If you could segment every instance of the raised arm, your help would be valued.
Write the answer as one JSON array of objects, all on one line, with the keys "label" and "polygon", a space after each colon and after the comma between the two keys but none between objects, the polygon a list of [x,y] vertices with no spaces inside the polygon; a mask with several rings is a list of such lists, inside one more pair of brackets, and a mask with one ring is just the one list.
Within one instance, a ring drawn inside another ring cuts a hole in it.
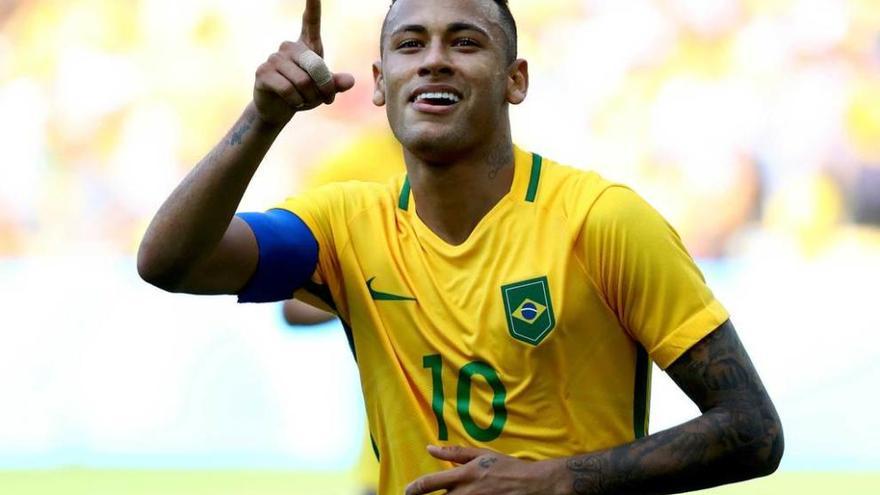
[{"label": "raised arm", "polygon": [[203,294],[229,294],[238,292],[249,279],[258,262],[258,245],[248,225],[234,214],[254,173],[276,138],[295,113],[311,109],[334,100],[336,93],[350,89],[355,82],[350,74],[331,74],[322,61],[323,49],[320,33],[321,0],[307,0],[300,38],[295,42],[286,41],[257,69],[252,101],[229,132],[177,187],[158,210],[141,242],[138,253],[138,272],[144,280],[165,290]]},{"label": "raised arm", "polygon": [[407,495],[427,494],[440,489],[455,489],[448,493],[527,494],[625,495],[669,494],[695,490],[766,475],[775,471],[781,459],[784,447],[782,428],[777,413],[731,323],[727,321],[681,356],[666,371],[701,410],[701,416],[671,429],[653,434],[631,443],[603,451],[539,462],[528,462],[483,449],[461,447],[429,448],[433,456],[459,464],[456,468],[422,477],[410,484],[406,491]]}]

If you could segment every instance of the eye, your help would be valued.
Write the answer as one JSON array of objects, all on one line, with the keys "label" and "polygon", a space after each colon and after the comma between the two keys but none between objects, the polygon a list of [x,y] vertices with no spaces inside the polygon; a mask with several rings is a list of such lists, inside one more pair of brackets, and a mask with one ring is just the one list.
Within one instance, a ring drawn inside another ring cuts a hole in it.
[{"label": "eye", "polygon": [[480,47],[479,43],[475,40],[471,38],[463,37],[465,38],[458,38],[453,41],[453,46],[474,47]]},{"label": "eye", "polygon": [[397,44],[397,49],[403,49],[418,48],[423,44],[419,40],[413,39],[408,39],[401,42]]}]

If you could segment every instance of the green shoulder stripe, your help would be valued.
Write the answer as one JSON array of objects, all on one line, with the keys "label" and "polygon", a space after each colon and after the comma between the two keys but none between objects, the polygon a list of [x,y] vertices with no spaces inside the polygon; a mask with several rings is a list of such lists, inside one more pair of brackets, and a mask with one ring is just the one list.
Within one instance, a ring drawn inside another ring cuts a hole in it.
[{"label": "green shoulder stripe", "polygon": [[532,153],[532,164],[530,180],[525,200],[528,202],[534,202],[537,194],[542,166],[542,156],[536,153]]},{"label": "green shoulder stripe", "polygon": [[401,190],[398,204],[399,208],[405,211],[408,210],[409,203],[410,189],[411,189],[409,180],[407,175]]}]

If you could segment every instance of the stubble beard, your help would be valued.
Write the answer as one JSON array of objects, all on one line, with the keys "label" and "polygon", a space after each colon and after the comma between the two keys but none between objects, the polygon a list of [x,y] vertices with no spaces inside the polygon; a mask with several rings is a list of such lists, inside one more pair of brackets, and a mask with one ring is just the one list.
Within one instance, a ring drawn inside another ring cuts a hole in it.
[{"label": "stubble beard", "polygon": [[473,143],[469,143],[468,132],[461,127],[446,129],[442,132],[429,132],[412,129],[404,124],[402,128],[394,130],[395,134],[405,149],[411,153],[428,161],[443,160],[460,154],[473,147]]},{"label": "stubble beard", "polygon": [[389,122],[397,139],[407,151],[427,162],[438,162],[451,161],[480,147],[488,145],[487,140],[492,140],[495,136],[494,132],[480,132],[488,127],[494,130],[503,123],[499,116],[493,121],[492,116],[482,115],[471,115],[471,119],[482,117],[478,123],[465,121],[453,122],[441,129],[417,129],[421,122],[411,126],[404,122],[392,123],[389,114]]}]

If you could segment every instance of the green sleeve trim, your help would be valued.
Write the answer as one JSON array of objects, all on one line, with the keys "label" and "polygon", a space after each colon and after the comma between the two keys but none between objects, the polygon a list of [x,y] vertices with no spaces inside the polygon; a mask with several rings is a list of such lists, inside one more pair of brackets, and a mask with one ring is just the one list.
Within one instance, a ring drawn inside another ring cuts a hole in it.
[{"label": "green sleeve trim", "polygon": [[302,288],[321,300],[325,304],[334,312],[338,314],[338,310],[333,299],[329,288],[325,285],[318,284],[311,280],[308,280],[304,283]]},{"label": "green sleeve trim", "polygon": [[377,461],[381,461],[381,458],[379,450],[374,438],[371,431],[370,433],[369,431],[369,435],[372,448],[373,451]]},{"label": "green sleeve trim", "polygon": [[410,191],[411,189],[409,180],[407,175],[403,184],[400,195],[398,204],[399,208],[405,211],[408,210],[409,202]]},{"label": "green sleeve trim", "polygon": [[329,307],[338,316],[339,320],[343,327],[346,338],[354,359],[357,363],[357,356],[353,336],[353,332],[351,327],[339,312],[335,304],[330,291],[326,285],[321,285],[309,280],[304,284],[303,289],[317,297]]},{"label": "green sleeve trim", "polygon": [[651,371],[651,362],[647,352],[640,344],[637,349],[634,392],[633,411],[633,422],[635,438],[638,439],[645,437],[648,431],[650,393]]},{"label": "green sleeve trim", "polygon": [[532,153],[532,164],[530,180],[525,200],[528,202],[534,202],[537,194],[542,166],[542,156],[536,153]]},{"label": "green sleeve trim", "polygon": [[353,336],[353,331],[351,326],[340,316],[339,320],[344,330],[345,336],[354,360],[357,364],[357,354]]}]

